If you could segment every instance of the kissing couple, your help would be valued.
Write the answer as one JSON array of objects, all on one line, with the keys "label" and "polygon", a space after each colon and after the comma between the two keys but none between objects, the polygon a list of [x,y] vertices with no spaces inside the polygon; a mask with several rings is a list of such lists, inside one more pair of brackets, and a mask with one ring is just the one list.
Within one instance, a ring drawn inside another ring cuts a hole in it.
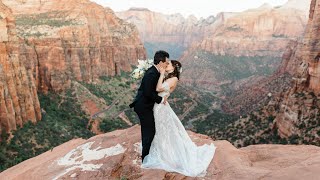
[{"label": "kissing couple", "polygon": [[165,51],[160,50],[155,53],[154,58],[154,64],[145,72],[136,96],[134,100],[130,105],[131,109],[133,107],[139,118],[141,127],[142,147],[142,168],[162,169],[168,172],[176,172],[187,176],[196,177],[201,177],[205,176],[207,168],[213,158],[216,148],[214,144],[198,146],[192,141],[181,122],[168,103],[168,99],[170,95],[175,89],[179,81],[182,68],[181,63],[176,60],[169,60],[169,54]]}]

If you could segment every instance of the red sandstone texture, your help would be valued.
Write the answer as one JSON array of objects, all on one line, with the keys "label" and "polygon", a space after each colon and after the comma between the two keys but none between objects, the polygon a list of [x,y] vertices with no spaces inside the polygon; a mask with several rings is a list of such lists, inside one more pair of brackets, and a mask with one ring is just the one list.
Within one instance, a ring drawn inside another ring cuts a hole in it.
[{"label": "red sandstone texture", "polygon": [[37,94],[37,90],[31,70],[26,69],[23,64],[19,60],[19,45],[18,38],[16,34],[15,19],[10,9],[0,1],[0,72],[0,134],[3,130],[8,133],[12,130],[16,130],[19,126],[21,127],[25,122],[30,121],[34,123],[42,118],[41,117],[40,106]]},{"label": "red sandstone texture", "polygon": [[3,2],[12,9],[17,21],[18,36],[22,38],[20,45],[20,60],[25,64],[26,68],[32,71],[39,91],[46,92],[50,90],[59,91],[69,88],[72,80],[90,82],[94,82],[98,80],[100,76],[113,76],[123,71],[131,71],[131,66],[137,62],[137,59],[145,59],[146,56],[144,47],[139,38],[138,32],[135,26],[125,22],[117,17],[111,9],[103,7],[88,0],[53,0],[43,1],[29,0],[25,1],[11,0],[4,0]]},{"label": "red sandstone texture", "polygon": [[87,140],[79,139],[74,139],[59,146],[38,156],[25,161],[2,172],[0,176],[15,180],[26,179],[118,179],[124,178],[129,179],[202,179],[212,180],[213,179],[225,180],[234,179],[280,179],[284,180],[301,179],[309,180],[316,179],[320,176],[319,168],[320,164],[320,148],[315,146],[298,145],[254,145],[238,149],[233,146],[227,141],[213,141],[204,135],[188,132],[191,137],[196,144],[200,145],[213,142],[217,148],[215,155],[207,170],[207,175],[202,178],[196,178],[186,177],[180,174],[167,172],[162,170],[150,169],[141,169],[140,150],[140,126],[136,125],[128,129],[120,130],[95,136]]}]

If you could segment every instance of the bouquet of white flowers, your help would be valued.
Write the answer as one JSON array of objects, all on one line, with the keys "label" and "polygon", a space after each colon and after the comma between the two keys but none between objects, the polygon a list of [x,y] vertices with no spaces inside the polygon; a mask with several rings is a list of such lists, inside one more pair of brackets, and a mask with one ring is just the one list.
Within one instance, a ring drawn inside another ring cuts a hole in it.
[{"label": "bouquet of white flowers", "polygon": [[143,60],[139,60],[138,58],[138,63],[139,63],[136,68],[136,70],[135,68],[131,74],[131,77],[137,80],[138,79],[142,78],[144,74],[147,70],[148,69],[153,65],[153,60],[151,59]]}]

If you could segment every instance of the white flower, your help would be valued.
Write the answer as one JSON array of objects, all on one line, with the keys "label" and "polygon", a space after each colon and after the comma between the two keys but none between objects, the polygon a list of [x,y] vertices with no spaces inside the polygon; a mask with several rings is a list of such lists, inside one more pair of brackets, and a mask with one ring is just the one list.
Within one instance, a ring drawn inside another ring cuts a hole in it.
[{"label": "white flower", "polygon": [[137,68],[137,69],[134,70],[133,73],[137,73],[141,70]]},{"label": "white flower", "polygon": [[138,64],[136,68],[136,70],[135,68],[131,74],[131,77],[135,79],[141,79],[139,78],[143,77],[144,73],[153,65],[153,61],[152,59],[142,60],[138,59]]},{"label": "white flower", "polygon": [[138,64],[139,63],[137,67],[139,69],[144,69],[146,62],[143,60],[138,60]]},{"label": "white flower", "polygon": [[[132,77],[135,79],[139,79],[141,74],[141,72],[137,69],[132,73]],[[137,70],[139,71],[136,71]]]},{"label": "white flower", "polygon": [[179,71],[181,74],[182,72],[182,66]]}]

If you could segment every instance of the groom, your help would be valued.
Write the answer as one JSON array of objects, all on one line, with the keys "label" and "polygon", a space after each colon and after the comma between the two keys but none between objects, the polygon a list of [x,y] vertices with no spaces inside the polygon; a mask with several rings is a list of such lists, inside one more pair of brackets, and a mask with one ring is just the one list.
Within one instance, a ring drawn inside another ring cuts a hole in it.
[{"label": "groom", "polygon": [[138,91],[134,101],[130,104],[130,108],[134,107],[134,110],[137,114],[140,120],[141,127],[142,145],[142,162],[144,157],[149,154],[150,147],[154,137],[155,133],[155,124],[154,120],[153,107],[155,103],[166,103],[167,97],[161,98],[158,94],[156,90],[157,83],[160,75],[160,68],[166,68],[169,63],[168,61],[169,55],[167,52],[160,50],[155,53],[154,58],[154,65],[148,69],[145,73]]}]

